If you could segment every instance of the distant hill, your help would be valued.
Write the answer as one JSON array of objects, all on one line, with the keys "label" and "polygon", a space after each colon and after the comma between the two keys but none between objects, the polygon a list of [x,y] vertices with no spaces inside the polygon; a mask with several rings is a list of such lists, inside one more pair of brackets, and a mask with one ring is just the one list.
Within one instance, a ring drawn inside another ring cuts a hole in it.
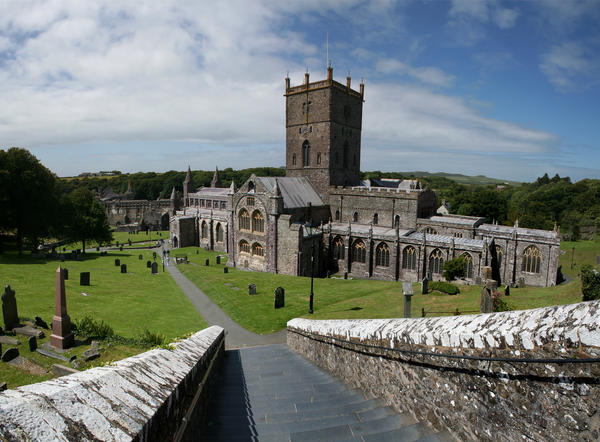
[{"label": "distant hill", "polygon": [[503,184],[507,184],[517,186],[523,183],[520,182],[487,177],[483,175],[471,176],[441,172],[437,172],[433,173],[424,171],[410,171],[408,172],[398,172],[398,174],[408,177],[413,176],[418,178],[423,177],[443,177],[462,184],[473,185],[488,185],[492,184],[496,185]]}]

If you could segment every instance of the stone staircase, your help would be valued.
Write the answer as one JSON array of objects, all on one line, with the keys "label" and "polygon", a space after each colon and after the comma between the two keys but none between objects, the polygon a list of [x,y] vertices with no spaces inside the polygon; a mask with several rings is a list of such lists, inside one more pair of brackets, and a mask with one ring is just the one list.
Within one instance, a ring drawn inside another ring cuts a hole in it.
[{"label": "stone staircase", "polygon": [[282,344],[247,348],[227,351],[214,401],[210,404],[207,426],[202,432],[204,440],[209,441],[415,441],[448,441],[453,440],[448,433],[437,433],[425,424],[416,421],[408,414],[399,414],[379,400],[352,389],[315,366]]}]

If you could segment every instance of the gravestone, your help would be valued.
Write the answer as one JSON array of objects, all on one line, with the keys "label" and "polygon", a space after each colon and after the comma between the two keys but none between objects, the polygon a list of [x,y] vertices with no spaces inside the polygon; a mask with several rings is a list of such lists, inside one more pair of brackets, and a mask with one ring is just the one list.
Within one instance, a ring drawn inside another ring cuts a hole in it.
[{"label": "gravestone", "polygon": [[11,330],[18,325],[18,319],[17,304],[15,295],[15,291],[11,289],[9,285],[7,285],[4,292],[1,297],[2,303],[2,307],[4,323],[4,330]]},{"label": "gravestone", "polygon": [[127,268],[126,264],[122,264],[120,268],[122,274],[123,273],[127,273]]},{"label": "gravestone", "polygon": [[128,245],[131,246],[132,244],[132,242],[130,238],[128,241]]},{"label": "gravestone", "polygon": [[482,266],[481,270],[482,278],[484,281],[490,279],[492,279],[492,268],[488,266]]},{"label": "gravestone", "polygon": [[116,245],[118,248],[119,244],[119,241],[116,241]]},{"label": "gravestone", "polygon": [[[50,337],[50,344],[56,348],[65,349],[71,347],[74,339],[74,335],[71,331],[71,323],[69,315],[67,314],[66,295],[64,281],[64,276],[61,268],[59,266],[56,272],[56,286],[55,309],[55,314],[52,323],[52,333]],[[87,285],[89,285],[89,272],[82,272],[80,275],[80,284],[84,273],[87,273]]]},{"label": "gravestone", "polygon": [[196,250],[196,254],[199,254],[199,250]]},{"label": "gravestone", "polygon": [[81,272],[80,275],[80,286],[89,286],[90,284],[90,272]]},{"label": "gravestone", "polygon": [[224,274],[228,274],[228,267],[224,267],[223,272],[224,270]]},{"label": "gravestone", "polygon": [[482,284],[482,280],[480,276],[477,276],[475,279],[475,285],[480,285]]},{"label": "gravestone", "polygon": [[41,317],[37,316],[35,318],[35,325],[42,328],[47,329],[49,328],[47,323],[41,318]]},{"label": "gravestone", "polygon": [[156,259],[157,253],[156,255],[156,251],[153,251],[153,259]]},{"label": "gravestone", "polygon": [[151,268],[151,273],[153,274],[157,274],[158,272],[158,264],[155,262],[153,262]]},{"label": "gravestone", "polygon": [[67,280],[69,279],[69,273],[67,268],[65,268],[63,269],[64,275],[64,279]]},{"label": "gravestone", "polygon": [[281,287],[277,287],[274,292],[274,308],[276,309],[285,307],[284,306],[284,295],[285,293],[283,288]]},{"label": "gravestone", "polygon": [[143,256],[141,253],[139,256],[139,260],[143,260]]},{"label": "gravestone", "polygon": [[120,246],[119,249],[121,251],[123,251],[123,246]]},{"label": "gravestone", "polygon": [[210,263],[209,259],[206,259],[205,264],[205,266],[209,266],[210,264]]},{"label": "gravestone", "polygon": [[427,294],[428,292],[428,281],[430,281],[426,278],[423,278],[421,284],[421,294]]},{"label": "gravestone", "polygon": [[28,340],[29,350],[32,352],[36,351],[37,347],[37,338],[33,336],[30,336]]},{"label": "gravestone", "polygon": [[115,266],[118,266],[116,267],[120,266],[120,259],[115,259]]},{"label": "gravestone", "polygon": [[256,284],[251,283],[249,284],[248,285],[248,294],[251,295],[255,295],[256,293]]},{"label": "gravestone", "polygon": [[91,348],[84,351],[81,356],[86,362],[97,358],[100,356],[100,352],[95,348]]},{"label": "gravestone", "polygon": [[8,348],[2,355],[2,361],[7,362],[8,362],[14,359],[19,356],[19,352],[18,349],[13,347],[14,348]]},{"label": "gravestone", "polygon": [[96,251],[100,251],[100,247],[96,247]]},{"label": "gravestone", "polygon": [[345,280],[346,279],[347,281],[348,277],[348,272],[344,272],[343,276]]},{"label": "gravestone", "polygon": [[521,276],[518,280],[518,287],[520,288],[524,288],[525,286],[525,279],[522,277]]},{"label": "gravestone", "polygon": [[510,288],[508,284],[505,287],[505,288],[504,292],[505,296],[510,296]]},{"label": "gravestone", "polygon": [[414,294],[412,284],[411,282],[404,282],[402,283],[404,298],[404,317],[406,318],[410,318],[411,316],[411,298]]},{"label": "gravestone", "polygon": [[221,258],[219,254],[216,258],[216,263],[218,266],[221,262]]},{"label": "gravestone", "polygon": [[149,259],[146,264],[147,266],[147,268],[151,268],[152,267],[152,263]]},{"label": "gravestone", "polygon": [[481,291],[480,306],[480,313],[489,313],[493,312],[493,295],[494,291],[496,291],[498,286],[496,281],[491,279],[487,279]]}]

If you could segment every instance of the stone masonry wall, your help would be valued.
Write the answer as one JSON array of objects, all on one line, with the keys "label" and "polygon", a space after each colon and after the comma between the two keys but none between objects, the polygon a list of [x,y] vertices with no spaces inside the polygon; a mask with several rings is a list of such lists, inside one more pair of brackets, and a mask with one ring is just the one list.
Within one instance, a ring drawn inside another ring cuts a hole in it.
[{"label": "stone masonry wall", "polygon": [[[600,301],[529,310],[465,316],[413,319],[359,320],[333,320],[321,321],[295,319],[288,322],[288,345],[309,359],[355,386],[371,392],[399,411],[406,412],[438,429],[447,429],[460,440],[500,440],[504,441],[541,440],[597,440],[600,436]],[[589,362],[560,364],[556,361],[570,358]],[[533,359],[540,360],[534,363],[522,361]]]},{"label": "stone masonry wall", "polygon": [[[153,441],[172,440],[177,431],[181,432],[186,440],[199,436],[190,434],[191,426],[182,426],[183,418],[194,423],[194,430],[203,418],[224,348],[224,330],[216,325],[195,334],[189,338],[175,344],[175,350],[156,349],[126,359],[109,366],[95,368],[78,373],[0,393],[0,440],[101,440],[105,441],[126,440]],[[198,388],[208,372],[202,391]],[[212,371],[207,371],[215,356]],[[190,409],[195,402],[196,408]]]}]

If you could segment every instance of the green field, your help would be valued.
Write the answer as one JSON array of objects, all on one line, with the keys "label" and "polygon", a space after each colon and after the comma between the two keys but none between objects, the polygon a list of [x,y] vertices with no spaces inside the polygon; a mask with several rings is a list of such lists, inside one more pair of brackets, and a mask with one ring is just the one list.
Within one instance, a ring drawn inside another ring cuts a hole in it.
[{"label": "green field", "polygon": [[[160,263],[158,275],[151,275],[145,263],[153,258],[150,250],[113,252],[104,258],[97,253],[87,253],[82,261],[35,260],[28,255],[19,256],[13,252],[0,255],[0,280],[3,285],[10,285],[16,293],[19,318],[23,321],[39,316],[50,325],[55,307],[55,286],[56,270],[60,264],[69,270],[69,280],[65,281],[68,312],[72,320],[78,320],[89,314],[96,320],[102,320],[111,326],[117,335],[135,340],[145,329],[164,335],[168,342],[176,338],[207,327],[206,323],[167,272],[163,272]],[[103,356],[83,368],[122,358],[147,350],[147,348],[128,344],[112,343],[102,352]],[[0,363],[0,380],[8,382],[9,388],[47,378],[25,374],[6,364]],[[56,361],[28,351],[26,338],[21,338],[19,349],[22,355],[49,366]],[[91,286],[79,286],[79,273],[83,271],[90,271]],[[114,263],[115,258],[119,258],[122,264],[126,264],[128,273],[122,275]],[[69,352],[68,355],[76,355],[89,347],[82,346]],[[144,259],[139,260],[140,253]]]},{"label": "green field", "polygon": [[[152,246],[156,245],[156,242],[161,239],[168,240],[169,236],[169,231],[151,231],[147,233],[145,231],[137,233],[117,232],[112,232],[113,238],[111,243],[113,247],[116,247],[117,242],[125,248],[128,248],[128,240],[132,241],[132,247]],[[78,241],[57,248],[61,251],[65,249],[69,251],[72,250],[82,249],[82,243]],[[86,241],[86,246],[87,250],[96,248],[99,245],[94,241]]]},{"label": "green field", "polygon": [[[284,328],[287,321],[295,317],[309,317],[317,319],[362,318],[379,318],[402,317],[404,300],[401,283],[390,281],[328,279],[314,279],[314,315],[308,314],[311,278],[243,271],[231,268],[226,276],[223,272],[224,261],[220,266],[215,265],[216,253],[194,248],[188,248],[175,251],[187,254],[192,263],[178,265],[179,269],[237,322],[246,328],[257,333],[269,333]],[[479,312],[481,286],[460,286],[461,293],[453,296],[440,293],[420,294],[420,284],[413,284],[415,294],[412,299],[412,317],[420,316],[424,308],[427,316],[451,315],[457,309],[464,314]],[[569,283],[547,288],[531,287],[511,289],[511,296],[503,298],[511,309],[524,309],[579,302],[581,298],[581,282],[577,279]],[[285,289],[285,309],[273,309],[273,292],[278,285]],[[249,282],[257,284],[257,295],[251,296],[246,293]],[[591,246],[579,241],[577,247],[583,250]],[[211,262],[209,268],[203,265],[207,257]]]}]

